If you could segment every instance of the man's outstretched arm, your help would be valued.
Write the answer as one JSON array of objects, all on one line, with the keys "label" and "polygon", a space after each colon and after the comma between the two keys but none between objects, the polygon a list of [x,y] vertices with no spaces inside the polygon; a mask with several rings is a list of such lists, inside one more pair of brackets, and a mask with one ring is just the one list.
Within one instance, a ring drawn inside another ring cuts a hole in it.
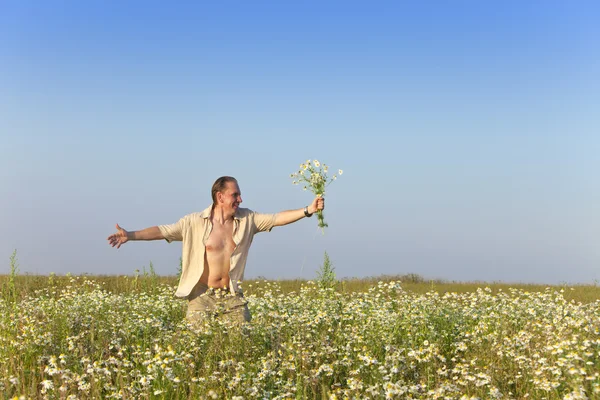
[{"label": "man's outstretched arm", "polygon": [[[289,224],[297,221],[300,219],[306,217],[304,212],[305,208],[300,208],[302,209],[284,211],[277,213],[276,216],[274,226],[281,226]],[[313,201],[312,204],[307,207],[308,214],[313,214],[319,210],[324,210],[324,198],[320,197],[316,197]]]},{"label": "man's outstretched arm", "polygon": [[165,239],[159,228],[155,226],[141,230],[128,232],[116,224],[117,232],[111,235],[107,238],[110,246],[119,248],[123,244],[131,240],[156,240]]}]

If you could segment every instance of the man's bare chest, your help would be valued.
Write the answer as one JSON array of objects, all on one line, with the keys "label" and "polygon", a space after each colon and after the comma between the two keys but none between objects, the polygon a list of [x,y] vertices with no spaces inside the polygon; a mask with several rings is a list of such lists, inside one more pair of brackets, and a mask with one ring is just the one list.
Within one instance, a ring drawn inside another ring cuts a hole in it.
[{"label": "man's bare chest", "polygon": [[233,239],[233,229],[232,225],[214,225],[205,244],[207,252],[222,253],[231,254],[235,248],[235,243]]}]

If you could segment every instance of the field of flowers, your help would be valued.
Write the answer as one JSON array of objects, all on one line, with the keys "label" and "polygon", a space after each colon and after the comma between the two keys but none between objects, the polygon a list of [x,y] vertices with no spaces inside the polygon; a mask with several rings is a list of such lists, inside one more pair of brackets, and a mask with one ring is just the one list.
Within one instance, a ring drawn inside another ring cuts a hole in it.
[{"label": "field of flowers", "polygon": [[185,302],[173,297],[174,286],[160,282],[130,291],[109,291],[102,282],[87,277],[71,277],[64,285],[51,284],[21,297],[4,290],[0,305],[0,392],[3,398],[85,399],[89,398],[226,399],[303,399],[342,398],[459,399],[569,399],[600,398],[600,300],[583,303],[567,299],[558,287],[535,292],[519,289],[493,290],[486,287],[465,293],[429,291],[423,294],[404,289],[401,282],[380,282],[363,291],[341,291],[308,282],[295,291],[283,291],[278,283],[263,283],[260,290],[244,285],[253,319],[244,329],[214,321],[196,331],[185,323]]}]

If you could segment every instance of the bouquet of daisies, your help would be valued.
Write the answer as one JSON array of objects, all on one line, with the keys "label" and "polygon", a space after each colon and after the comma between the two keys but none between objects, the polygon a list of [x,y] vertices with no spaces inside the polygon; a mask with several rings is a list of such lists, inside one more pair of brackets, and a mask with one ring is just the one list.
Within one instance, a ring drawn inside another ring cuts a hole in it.
[{"label": "bouquet of daisies", "polygon": [[[303,185],[303,190],[309,190],[317,196],[322,197],[324,196],[326,187],[339,176],[343,174],[342,169],[338,170],[338,175],[334,174],[331,178],[328,178],[329,167],[325,164],[321,163],[317,160],[307,160],[306,163],[300,164],[300,170],[289,175],[293,180],[293,185]],[[324,233],[324,228],[328,226],[324,219],[323,210],[317,210],[318,225]]]}]

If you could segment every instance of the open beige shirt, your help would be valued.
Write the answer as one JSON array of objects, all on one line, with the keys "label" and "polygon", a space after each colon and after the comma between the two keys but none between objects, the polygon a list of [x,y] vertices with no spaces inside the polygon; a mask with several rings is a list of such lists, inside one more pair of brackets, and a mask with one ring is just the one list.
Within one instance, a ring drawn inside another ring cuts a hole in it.
[{"label": "open beige shirt", "polygon": [[[183,217],[176,223],[169,225],[159,225],[158,227],[167,242],[182,241],[182,273],[176,293],[176,297],[187,297],[198,282],[204,270],[205,252],[205,244],[212,230],[212,224],[210,220],[212,205],[201,212],[189,214]],[[269,231],[274,227],[276,214],[261,214],[245,208],[238,208],[234,216],[233,239],[236,246],[231,256],[229,277],[230,277],[229,287],[233,295],[239,291],[238,282],[243,280],[245,267],[250,247],[255,233]]]}]

